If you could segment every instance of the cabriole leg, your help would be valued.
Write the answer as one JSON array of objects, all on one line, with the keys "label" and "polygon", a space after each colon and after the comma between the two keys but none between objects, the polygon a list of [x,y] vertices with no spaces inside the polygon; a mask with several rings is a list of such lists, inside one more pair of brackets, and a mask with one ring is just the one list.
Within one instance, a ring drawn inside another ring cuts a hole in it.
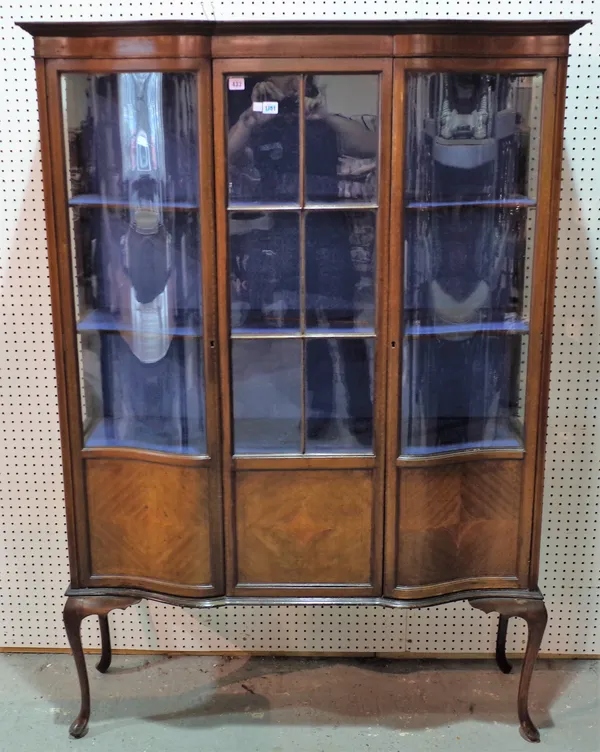
[{"label": "cabriole leg", "polygon": [[102,655],[97,667],[101,671],[105,671],[110,664],[111,654],[110,639],[108,621],[108,613],[115,608],[125,608],[138,602],[138,599],[114,596],[70,596],[66,602],[63,615],[65,627],[68,639],[75,661],[81,692],[81,704],[79,714],[70,726],[69,733],[73,738],[80,738],[86,734],[90,715],[90,695],[88,674],[81,639],[81,624],[84,618],[94,614],[99,615],[102,640]]},{"label": "cabriole leg", "polygon": [[499,619],[496,646],[496,661],[499,668],[503,673],[507,674],[511,672],[512,668],[506,657],[506,647],[507,631],[509,620],[507,616],[500,615]]},{"label": "cabriole leg", "polygon": [[527,740],[533,742],[540,742],[540,735],[538,729],[533,723],[529,714],[528,705],[530,685],[534,666],[541,644],[547,621],[547,612],[543,601],[539,599],[497,598],[483,598],[470,601],[471,605],[487,613],[498,612],[500,616],[497,645],[497,660],[500,667],[502,658],[507,667],[505,652],[506,630],[509,617],[516,616],[523,618],[528,623],[528,638],[525,656],[521,672],[518,696],[518,709],[521,735]]},{"label": "cabriole leg", "polygon": [[101,637],[101,657],[96,666],[97,670],[101,673],[105,673],[110,666],[112,658],[110,631],[108,615],[99,615],[99,622]]}]

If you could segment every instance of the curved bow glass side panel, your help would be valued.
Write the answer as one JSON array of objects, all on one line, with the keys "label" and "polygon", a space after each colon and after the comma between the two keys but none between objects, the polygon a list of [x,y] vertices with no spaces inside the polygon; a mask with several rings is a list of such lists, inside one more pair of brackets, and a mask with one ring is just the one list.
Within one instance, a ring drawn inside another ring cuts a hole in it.
[{"label": "curved bow glass side panel", "polygon": [[402,456],[426,456],[447,452],[486,449],[520,449],[523,445],[524,411],[531,276],[534,242],[542,89],[542,74],[409,73],[407,80],[407,131],[404,221],[404,324],[401,448]]},{"label": "curved bow glass side panel", "polygon": [[66,73],[61,79],[67,159],[67,177],[85,447],[120,446],[199,455],[206,452],[202,351],[202,335],[196,74],[190,73],[129,72],[100,74]]}]

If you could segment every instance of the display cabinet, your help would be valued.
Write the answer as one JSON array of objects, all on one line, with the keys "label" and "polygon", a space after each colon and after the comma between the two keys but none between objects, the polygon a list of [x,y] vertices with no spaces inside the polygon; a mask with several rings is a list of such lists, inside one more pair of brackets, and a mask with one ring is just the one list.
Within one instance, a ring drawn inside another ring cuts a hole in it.
[{"label": "display cabinet", "polygon": [[530,680],[547,619],[538,579],[544,444],[568,38],[583,22],[411,21],[355,23],[258,23],[168,22],[97,24],[21,24],[35,42],[71,574],[64,617],[82,691],[82,706],[70,734],[84,735],[91,708],[80,630],[83,617],[100,616],[103,672],[111,660],[108,613],[146,598],[191,607],[252,604],[363,604],[416,609],[468,598],[474,608],[500,613],[496,660],[504,672],[507,620],[523,616],[530,628],[517,701],[522,734],[532,742],[540,738],[527,709]]}]

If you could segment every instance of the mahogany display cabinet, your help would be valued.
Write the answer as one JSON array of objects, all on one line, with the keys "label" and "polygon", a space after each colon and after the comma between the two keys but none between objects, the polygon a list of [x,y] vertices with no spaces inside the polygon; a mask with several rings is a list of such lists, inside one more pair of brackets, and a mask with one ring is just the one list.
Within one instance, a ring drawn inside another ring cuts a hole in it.
[{"label": "mahogany display cabinet", "polygon": [[111,661],[108,613],[146,598],[189,607],[254,604],[376,605],[414,609],[466,599],[478,610],[499,613],[497,663],[507,673],[505,647],[508,618],[522,616],[530,628],[517,701],[521,731],[532,742],[540,738],[528,712],[529,683],[548,617],[538,583],[544,452],[568,40],[584,21],[439,21],[238,23],[170,22],[19,24],[34,35],[71,573],[64,618],[81,685],[82,707],[70,730],[76,738],[86,733],[90,710],[89,688],[80,635],[82,619],[98,614],[102,639],[101,672]]}]

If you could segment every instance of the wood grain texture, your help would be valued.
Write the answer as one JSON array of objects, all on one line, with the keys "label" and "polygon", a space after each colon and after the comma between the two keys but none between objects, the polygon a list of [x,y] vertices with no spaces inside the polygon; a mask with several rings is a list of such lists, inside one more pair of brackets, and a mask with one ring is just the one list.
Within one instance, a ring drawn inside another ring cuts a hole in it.
[{"label": "wood grain texture", "polygon": [[[528,635],[526,651],[521,672],[518,694],[518,713],[520,724],[520,733],[527,742],[540,742],[540,733],[529,715],[529,691],[535,662],[537,658],[547,623],[547,613],[543,600],[532,601],[515,598],[483,598],[470,600],[470,605],[486,613],[496,611],[500,614],[499,635],[498,640],[500,644],[505,637],[501,634],[500,630],[505,632],[508,620],[512,616],[522,617],[528,624]],[[502,656],[498,665],[502,668],[510,670],[505,658],[503,663]]]},{"label": "wood grain texture", "polygon": [[205,456],[181,454],[130,447],[108,446],[84,447],[81,451],[81,455],[84,460],[101,459],[133,460],[164,465],[173,465],[193,467],[209,467],[212,463],[210,457]]},{"label": "wood grain texture", "polygon": [[213,145],[212,78],[211,63],[207,60],[198,60],[197,87],[198,107],[197,111],[199,142],[198,165],[200,192],[200,244],[202,301],[205,401],[207,432],[207,448],[210,459],[211,470],[208,476],[209,521],[212,557],[212,584],[216,592],[225,593],[224,535],[223,524],[221,408],[220,395],[219,347],[216,265],[216,243]]},{"label": "wood grain texture", "polygon": [[371,470],[349,471],[252,471],[236,473],[235,482],[238,582],[242,584],[370,584],[372,574],[373,510],[373,478]]},{"label": "wood grain texture", "polygon": [[[71,456],[70,469],[70,492],[66,499],[67,519],[71,519],[74,537],[69,539],[70,546],[74,547],[77,559],[76,569],[71,571],[71,577],[83,584],[89,577],[89,565],[87,513],[81,451],[83,444],[83,426],[81,408],[73,274],[70,246],[70,231],[68,207],[67,177],[62,100],[60,88],[60,77],[54,61],[45,63],[48,125],[49,141],[42,141],[42,155],[51,161],[51,180],[45,183],[45,193],[52,193],[54,212],[50,228],[54,227],[54,235],[49,237],[49,265],[52,284],[53,328],[60,327],[61,350],[57,350],[56,362],[59,387],[59,409],[61,416],[61,436],[65,431],[65,424]],[[43,155],[47,148],[51,152],[47,155]]]},{"label": "wood grain texture", "polygon": [[175,36],[161,35],[151,36],[113,37],[115,36],[81,37],[58,36],[54,37],[38,37],[35,41],[34,53],[37,58],[83,58],[104,59],[165,57],[170,58],[186,58],[209,57],[211,49],[210,39],[206,37],[182,34]]},{"label": "wood grain texture", "polygon": [[[543,349],[551,344],[544,341],[547,322],[552,320],[552,308],[546,307],[547,282],[549,267],[553,268],[558,218],[558,207],[553,207],[552,198],[554,187],[554,144],[556,137],[556,108],[557,60],[551,60],[544,66],[538,175],[537,180],[537,207],[535,221],[535,242],[532,262],[533,272],[531,281],[529,323],[529,344],[527,358],[527,372],[525,402],[524,447],[526,452],[523,476],[523,501],[520,514],[520,529],[522,541],[519,552],[518,570],[521,585],[525,587],[530,580],[529,574],[532,563],[532,542],[535,497],[535,479],[538,472],[537,446],[545,440],[538,428],[540,417],[540,397],[543,392],[545,380],[549,378],[549,359],[543,360]],[[531,580],[536,587],[538,580]]]},{"label": "wood grain texture", "polygon": [[392,35],[359,35],[329,35],[317,36],[301,35],[287,36],[265,35],[226,35],[214,37],[212,41],[212,57],[217,58],[234,58],[255,57],[260,58],[281,57],[300,58],[309,56],[334,58],[350,56],[367,57],[380,57],[392,54],[393,44]]},{"label": "wood grain texture", "polygon": [[142,587],[145,580],[160,580],[174,585],[169,590],[173,593],[189,591],[189,587],[211,585],[211,554],[208,498],[209,470],[121,460],[88,460],[86,466],[89,518],[91,570],[96,583],[103,576],[110,576],[110,582]]},{"label": "wood grain texture", "polygon": [[56,355],[56,381],[60,424],[62,467],[64,487],[70,577],[71,587],[79,587],[82,583],[80,564],[81,538],[78,534],[76,515],[75,497],[73,485],[73,461],[68,411],[69,387],[64,361],[60,355],[64,348],[62,299],[55,217],[56,206],[53,185],[53,164],[48,102],[47,74],[45,61],[37,60],[35,64],[40,128],[40,139],[44,189],[45,218],[48,250],[48,262],[52,309],[54,347]]},{"label": "wood grain texture", "polygon": [[384,594],[393,597],[396,584],[396,563],[397,495],[398,473],[394,468],[400,449],[398,437],[399,433],[401,386],[402,352],[401,342],[402,332],[401,312],[404,306],[403,298],[404,260],[404,213],[401,208],[404,202],[404,145],[406,141],[406,78],[402,61],[396,59],[393,64],[393,91],[391,121],[392,138],[390,159],[391,163],[389,231],[389,253],[387,273],[388,314],[387,333],[387,386],[385,463],[386,467],[384,504],[385,508],[383,587]]},{"label": "wood grain texture", "polygon": [[98,666],[100,671],[106,670],[110,663],[111,651],[107,617],[109,612],[114,609],[124,609],[137,603],[139,599],[135,598],[106,596],[102,597],[68,597],[63,614],[64,625],[75,662],[80,686],[81,700],[79,713],[71,725],[69,731],[70,735],[75,738],[80,738],[86,734],[90,715],[90,693],[89,682],[81,638],[81,622],[90,615],[97,614],[100,619],[102,638],[102,657]]},{"label": "wood grain texture", "polygon": [[475,462],[479,462],[494,459],[523,459],[525,455],[525,451],[521,449],[487,448],[489,449],[483,449],[452,450],[445,452],[420,456],[418,455],[400,455],[396,460],[396,466],[409,468],[418,467],[432,467],[440,465],[447,465],[456,463]]},{"label": "wood grain texture", "polygon": [[531,548],[529,552],[528,587],[536,587],[538,582],[542,519],[542,509],[544,486],[544,471],[550,379],[550,374],[557,252],[561,186],[562,161],[567,79],[567,60],[558,60],[557,65],[554,104],[555,108],[554,123],[554,132],[551,157],[546,151],[546,158],[552,160],[552,170],[547,178],[551,185],[548,225],[549,231],[547,272],[540,372],[541,372],[541,386],[539,392],[538,422],[536,428],[537,444],[535,449],[537,456],[535,479],[533,490],[533,516],[531,534]]},{"label": "wood grain texture", "polygon": [[[541,509],[544,414],[547,401],[555,243],[560,174],[560,139],[566,68],[567,39],[583,22],[435,22],[318,22],[266,23],[162,22],[111,24],[24,24],[36,37],[37,66],[46,190],[55,335],[73,587],[135,588],[188,603],[215,604],[277,598],[366,598],[381,603],[382,517],[384,470],[387,482],[385,592],[407,604],[430,605],[474,588],[536,588]],[[375,453],[368,457],[232,457],[228,301],[225,125],[222,78],[226,72],[379,72],[381,82],[379,199],[377,268],[378,332],[375,372]],[[473,71],[542,71],[546,75],[528,380],[525,459],[430,458],[426,467],[399,460],[397,439],[402,297],[402,211],[404,139],[404,79],[406,71]],[[59,75],[64,70],[96,71],[151,70],[194,70],[198,76],[205,368],[208,424],[208,456],[178,460],[131,450],[83,450],[70,258]],[[224,588],[222,509],[227,514],[228,588]],[[215,597],[224,592],[243,597],[230,601]],[[210,83],[211,55],[215,59],[213,92]],[[394,65],[394,98],[390,93]]]},{"label": "wood grain texture", "polygon": [[556,35],[542,36],[500,35],[476,36],[460,34],[455,35],[439,34],[401,34],[393,37],[394,57],[414,57],[427,56],[431,57],[486,56],[518,57],[537,56],[547,57],[568,55],[569,41],[567,36]]},{"label": "wood grain texture", "polygon": [[186,19],[176,20],[101,22],[19,22],[15,24],[34,36],[94,37],[127,37],[186,34],[216,36],[221,35],[295,35],[306,34],[315,35],[388,34],[473,35],[477,37],[489,35],[528,36],[569,35],[591,21],[575,19],[540,20],[536,19],[517,20],[439,19],[422,20],[340,20],[248,21],[203,21]]},{"label": "wood grain texture", "polygon": [[396,584],[402,587],[421,586],[468,578],[516,577],[518,526],[521,492],[521,479],[523,463],[519,461],[489,461],[478,463],[468,463],[424,469],[404,469],[400,471],[396,567]]}]

